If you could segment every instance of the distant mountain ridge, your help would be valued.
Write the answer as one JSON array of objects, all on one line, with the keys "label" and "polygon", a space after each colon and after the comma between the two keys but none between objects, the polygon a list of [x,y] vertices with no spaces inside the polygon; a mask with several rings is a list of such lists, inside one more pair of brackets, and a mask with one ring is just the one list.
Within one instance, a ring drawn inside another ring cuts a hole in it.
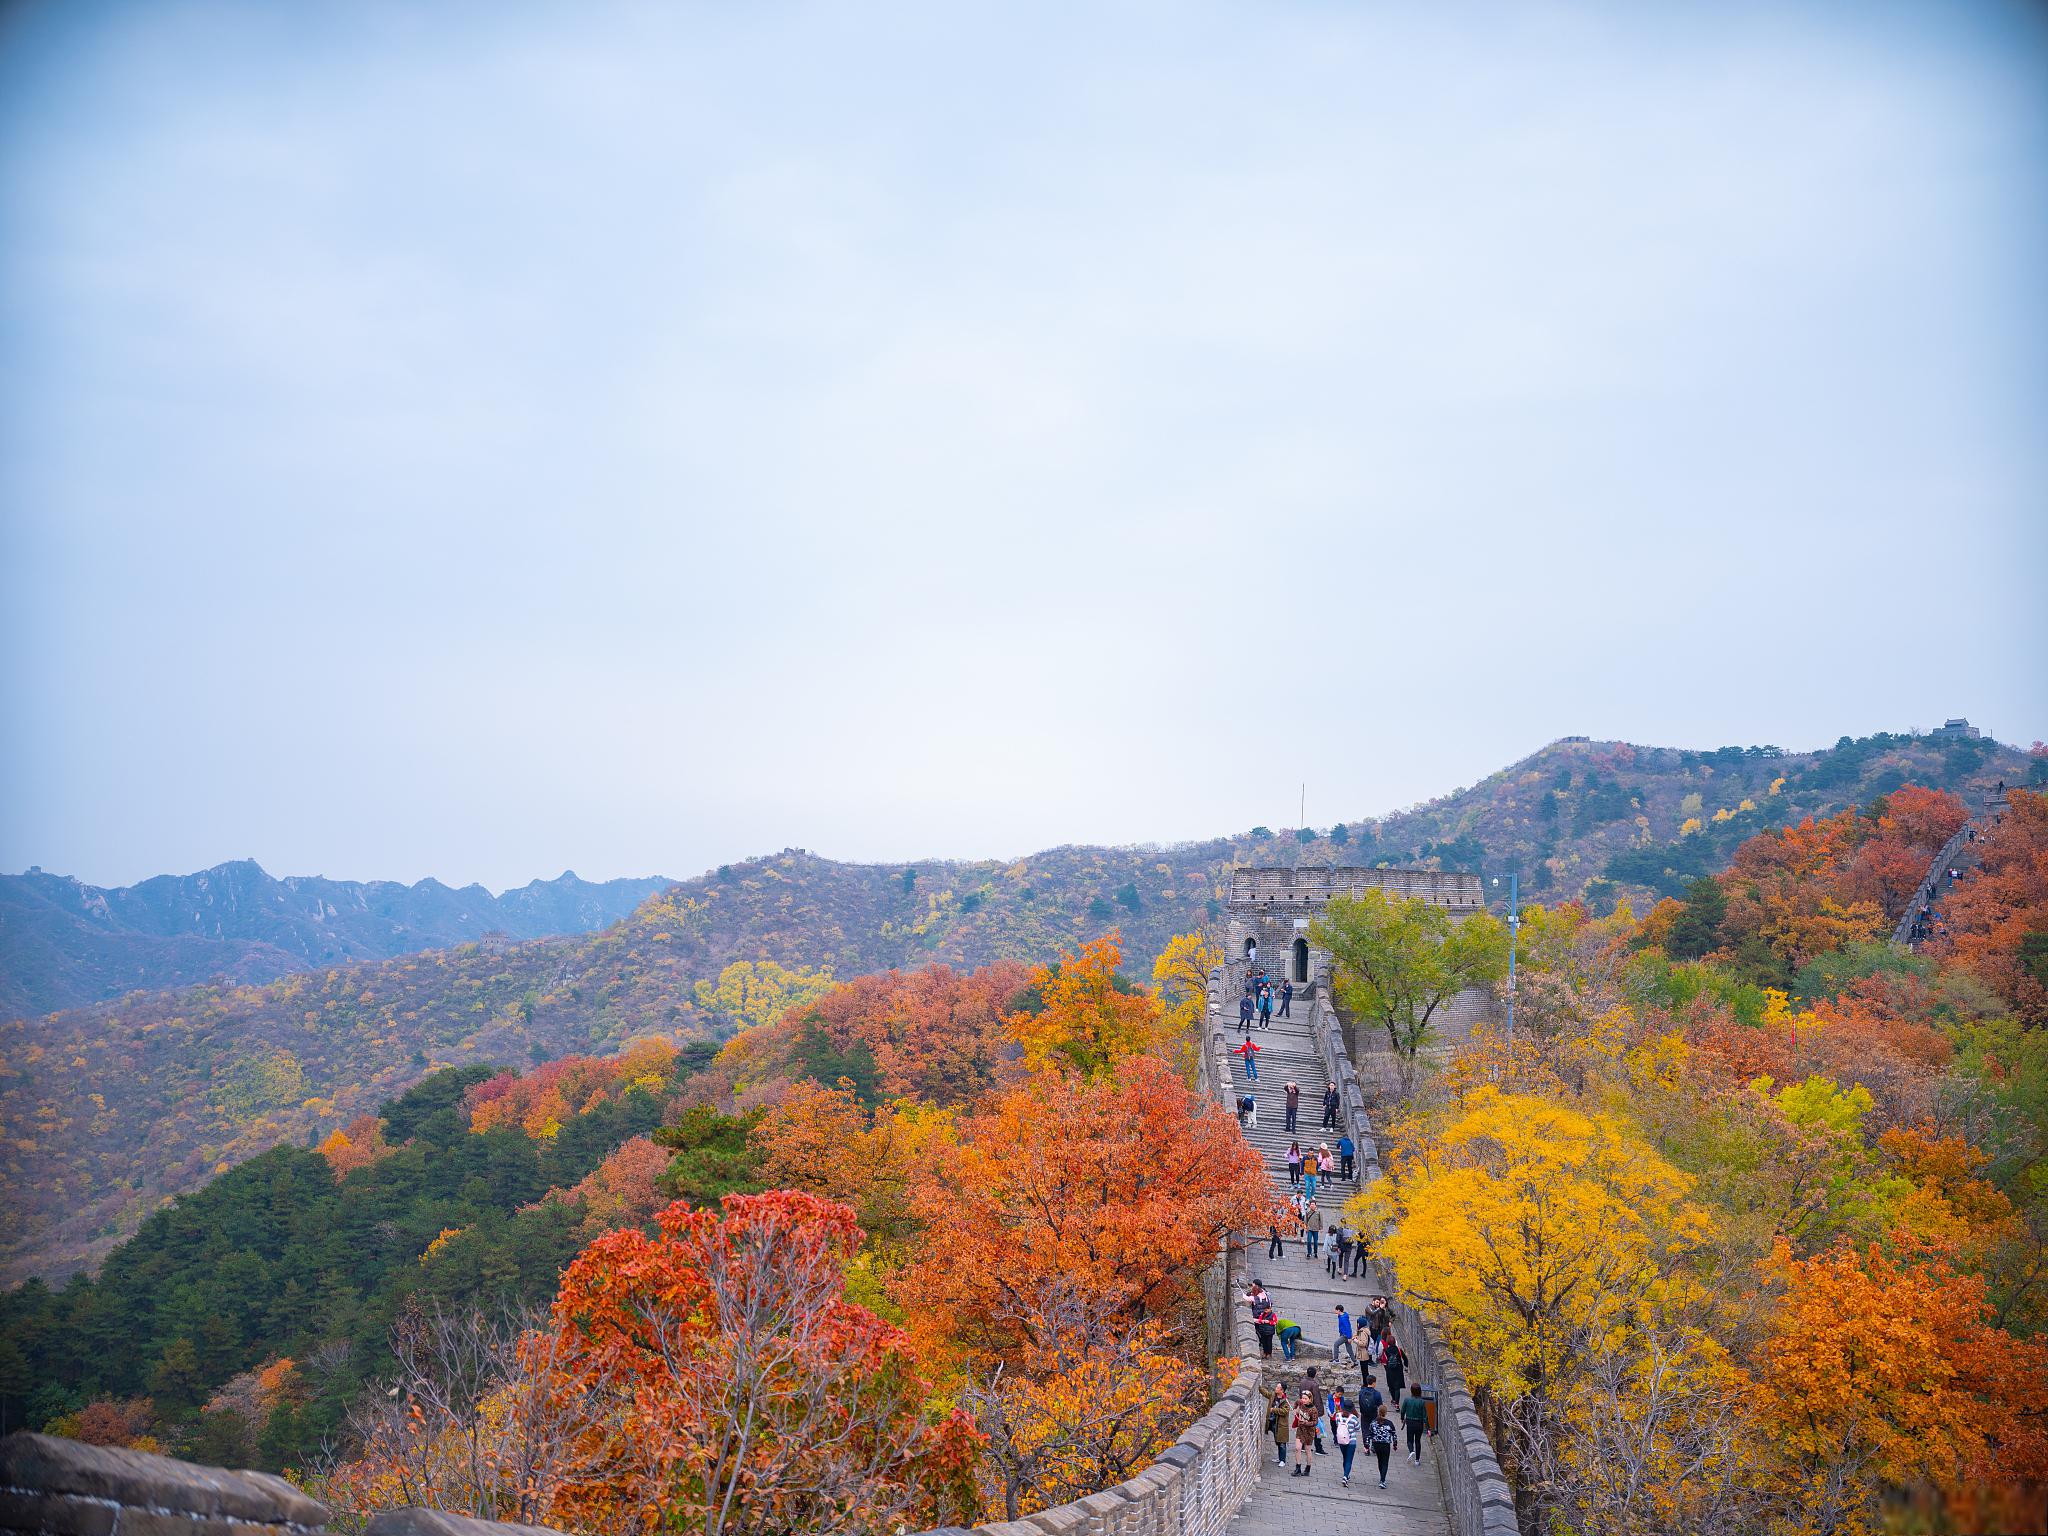
[{"label": "distant mountain ridge", "polygon": [[304,967],[262,984],[206,984],[136,994],[34,1018],[0,1019],[0,1283],[32,1273],[58,1277],[94,1260],[164,1200],[282,1141],[310,1144],[442,1065],[515,1064],[582,1052],[607,1053],[638,1037],[720,1041],[734,1028],[715,986],[723,968],[737,961],[828,968],[841,979],[894,967],[1047,960],[1113,928],[1121,932],[1126,973],[1142,981],[1167,937],[1218,919],[1232,868],[1383,863],[1520,874],[1524,901],[1650,902],[1725,864],[1755,832],[1869,802],[1908,782],[1947,789],[1980,806],[1998,784],[2048,781],[2048,757],[1969,736],[1875,735],[1807,754],[1762,747],[1686,750],[1566,737],[1462,790],[1382,818],[1319,829],[1268,829],[1173,847],[1060,846],[1013,860],[851,864],[791,848],[656,889],[627,916],[593,932],[488,944],[470,941],[359,963]]},{"label": "distant mountain ridge", "polygon": [[587,882],[570,872],[495,895],[479,884],[456,889],[431,878],[411,884],[271,876],[252,860],[240,860],[184,876],[158,876],[128,887],[104,888],[38,870],[0,877],[0,1017],[30,1016],[107,1000],[131,991],[184,985],[221,978],[244,983],[266,982],[296,971],[379,960],[474,941],[493,931],[518,939],[590,931],[618,920],[671,882],[660,877]]}]

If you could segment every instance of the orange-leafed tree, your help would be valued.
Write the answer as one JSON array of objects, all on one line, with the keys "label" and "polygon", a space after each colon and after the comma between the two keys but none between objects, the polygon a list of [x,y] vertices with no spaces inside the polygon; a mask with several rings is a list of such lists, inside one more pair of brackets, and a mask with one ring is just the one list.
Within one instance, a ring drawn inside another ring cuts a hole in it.
[{"label": "orange-leafed tree", "polygon": [[1122,954],[1116,933],[1085,944],[1078,953],[1063,953],[1058,965],[1038,967],[1032,974],[1031,988],[1040,1006],[1017,1012],[1005,1020],[1010,1034],[1022,1051],[1025,1065],[1035,1072],[1059,1064],[1090,1075],[1101,1075],[1126,1058],[1148,1053],[1165,1053],[1170,1047],[1173,1027],[1156,996],[1129,988],[1117,974]]},{"label": "orange-leafed tree", "polygon": [[803,1190],[853,1206],[869,1244],[885,1265],[899,1264],[923,1231],[914,1193],[933,1168],[954,1154],[957,1138],[955,1111],[902,1100],[866,1111],[848,1086],[826,1088],[806,1082],[793,1085],[757,1128],[753,1139],[764,1155],[762,1177],[773,1187]]},{"label": "orange-leafed tree", "polygon": [[935,1165],[917,1200],[928,1231],[920,1256],[893,1282],[925,1359],[1013,1359],[1034,1342],[1032,1303],[1050,1282],[1065,1280],[1107,1312],[1176,1325],[1199,1312],[1199,1277],[1229,1234],[1264,1221],[1273,1200],[1261,1160],[1225,1110],[1191,1089],[1158,1057],[1134,1054],[1093,1080],[1076,1071],[1041,1073],[991,1099],[960,1122],[960,1147]]},{"label": "orange-leafed tree", "polygon": [[589,1238],[614,1228],[645,1225],[668,1200],[657,1185],[670,1166],[673,1155],[644,1135],[627,1140],[602,1160],[596,1169],[565,1191],[548,1197],[583,1203],[582,1233]]},{"label": "orange-leafed tree", "polygon": [[392,1150],[384,1138],[382,1123],[376,1116],[366,1114],[356,1118],[344,1128],[337,1128],[320,1143],[317,1150],[329,1163],[337,1179],[358,1168],[369,1166]]},{"label": "orange-leafed tree", "polygon": [[569,1380],[601,1383],[632,1404],[626,1432],[643,1463],[639,1474],[592,1493],[572,1515],[578,1524],[605,1528],[638,1523],[714,1536],[766,1536],[791,1530],[888,1531],[905,1524],[968,1523],[977,1511],[971,1471],[978,1437],[964,1413],[933,1413],[904,1336],[873,1313],[845,1299],[845,1266],[860,1242],[852,1208],[800,1192],[726,1196],[720,1215],[678,1203],[658,1214],[658,1236],[628,1229],[598,1238],[566,1270],[554,1308]]},{"label": "orange-leafed tree", "polygon": [[1066,1282],[1051,1282],[1019,1308],[1018,1332],[1028,1340],[1019,1360],[996,1362],[962,1394],[987,1440],[980,1471],[986,1502],[1010,1520],[1112,1487],[1138,1471],[1169,1445],[1202,1403],[1204,1376],[1184,1356],[1167,1353],[1162,1326],[1154,1320],[1131,1322],[1106,1314],[1088,1297]]},{"label": "orange-leafed tree", "polygon": [[1979,842],[1979,867],[1949,891],[1943,902],[1948,934],[1941,948],[1996,990],[2028,1024],[2048,1024],[2048,792],[2013,790],[2005,813]]},{"label": "orange-leafed tree", "polygon": [[1777,1259],[1787,1290],[1758,1364],[1753,1406],[1758,1420],[1757,1445],[1773,1457],[1781,1497],[1801,1514],[1803,1529],[1857,1535],[1882,1529],[1885,1492],[1941,1502],[1950,1529],[2010,1530],[2009,1520],[2027,1500],[2038,1514],[2040,1483],[2048,1471],[2048,1347],[2016,1338],[1991,1324],[1982,1281],[1935,1256],[1892,1258],[1875,1245],[1863,1251],[1843,1246],[1801,1262],[1781,1245]]}]

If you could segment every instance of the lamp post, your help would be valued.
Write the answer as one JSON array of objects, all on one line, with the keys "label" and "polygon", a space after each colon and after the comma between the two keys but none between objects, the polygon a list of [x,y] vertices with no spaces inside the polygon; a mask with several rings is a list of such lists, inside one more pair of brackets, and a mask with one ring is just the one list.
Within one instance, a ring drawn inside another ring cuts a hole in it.
[{"label": "lamp post", "polygon": [[[1516,992],[1516,956],[1519,922],[1518,871],[1509,873],[1509,897],[1510,967],[1507,991],[1507,1019],[1506,1032],[1507,1042],[1511,1050],[1514,1036],[1514,1012]],[[1492,882],[1495,886],[1499,886],[1499,876],[1494,876]]]}]

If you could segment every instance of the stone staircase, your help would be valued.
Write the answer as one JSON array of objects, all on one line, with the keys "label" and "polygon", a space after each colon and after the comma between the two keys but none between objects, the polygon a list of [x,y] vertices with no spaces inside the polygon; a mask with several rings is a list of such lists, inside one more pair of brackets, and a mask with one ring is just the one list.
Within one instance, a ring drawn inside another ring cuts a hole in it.
[{"label": "stone staircase", "polygon": [[[1242,1056],[1231,1057],[1233,1103],[1236,1096],[1250,1091],[1258,1101],[1258,1125],[1245,1127],[1245,1138],[1259,1150],[1283,1200],[1291,1191],[1286,1172],[1286,1155],[1291,1143],[1298,1139],[1305,1153],[1327,1142],[1334,1152],[1341,1131],[1321,1128],[1322,1099],[1329,1082],[1323,1059],[1309,1031],[1306,996],[1297,992],[1293,1018],[1275,1017],[1271,1028],[1253,1028],[1249,1038],[1259,1046],[1257,1082],[1247,1079]],[[1356,1181],[1337,1180],[1330,1194],[1340,1197],[1334,1202],[1324,1197],[1324,1186],[1318,1189],[1318,1204],[1328,1222],[1342,1201],[1356,1191]],[[1302,1089],[1297,1133],[1285,1131],[1285,1085],[1291,1081]],[[1228,1038],[1233,1048],[1245,1038],[1232,1027]]]},{"label": "stone staircase", "polygon": [[[1422,1466],[1415,1466],[1397,1451],[1386,1491],[1377,1488],[1371,1453],[1361,1448],[1350,1487],[1340,1485],[1338,1455],[1325,1437],[1330,1453],[1319,1458],[1312,1477],[1297,1479],[1275,1463],[1271,1439],[1263,1441],[1258,1483],[1229,1529],[1229,1536],[1449,1536],[1451,1525],[1443,1490],[1440,1447],[1434,1438],[1427,1443]],[[1259,1102],[1259,1125],[1244,1132],[1266,1163],[1277,1201],[1283,1202],[1291,1191],[1284,1159],[1290,1142],[1299,1139],[1305,1152],[1327,1141],[1334,1150],[1342,1131],[1321,1128],[1321,1100],[1329,1078],[1310,1023],[1311,989],[1297,988],[1290,1018],[1275,1018],[1268,1029],[1252,1028],[1251,1037],[1260,1047],[1258,1081],[1248,1082],[1241,1057],[1230,1057],[1231,1097],[1250,1090]],[[1324,1256],[1308,1259],[1303,1241],[1283,1224],[1283,1254],[1270,1258],[1269,1234],[1264,1230],[1242,1233],[1249,1273],[1265,1283],[1281,1316],[1300,1323],[1305,1337],[1294,1362],[1282,1362],[1278,1349],[1267,1365],[1265,1391],[1278,1380],[1297,1387],[1309,1366],[1319,1366],[1323,1381],[1355,1390],[1363,1373],[1349,1362],[1331,1365],[1337,1303],[1358,1316],[1370,1296],[1388,1292],[1387,1280],[1376,1265],[1359,1277],[1329,1275]],[[1228,1046],[1238,1045],[1237,990],[1226,986],[1212,999],[1211,1028],[1224,1032]],[[1335,1222],[1358,1183],[1340,1178],[1318,1187],[1317,1203],[1326,1227]],[[1284,1086],[1291,1079],[1302,1091],[1297,1134],[1284,1130]],[[1420,1341],[1402,1340],[1413,1356]]]}]

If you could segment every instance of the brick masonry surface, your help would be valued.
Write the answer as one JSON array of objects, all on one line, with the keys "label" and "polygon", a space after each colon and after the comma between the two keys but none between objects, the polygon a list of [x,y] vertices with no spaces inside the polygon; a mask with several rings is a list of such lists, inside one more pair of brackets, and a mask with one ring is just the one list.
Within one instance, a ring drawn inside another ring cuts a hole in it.
[{"label": "brick masonry surface", "polygon": [[[0,1533],[32,1533],[36,1536],[310,1536],[326,1526],[329,1509],[284,1480],[266,1473],[206,1467],[140,1451],[91,1445],[21,1431],[0,1439]],[[381,1514],[368,1525],[366,1536],[555,1536],[532,1527],[481,1521],[430,1510],[406,1509]]]}]

